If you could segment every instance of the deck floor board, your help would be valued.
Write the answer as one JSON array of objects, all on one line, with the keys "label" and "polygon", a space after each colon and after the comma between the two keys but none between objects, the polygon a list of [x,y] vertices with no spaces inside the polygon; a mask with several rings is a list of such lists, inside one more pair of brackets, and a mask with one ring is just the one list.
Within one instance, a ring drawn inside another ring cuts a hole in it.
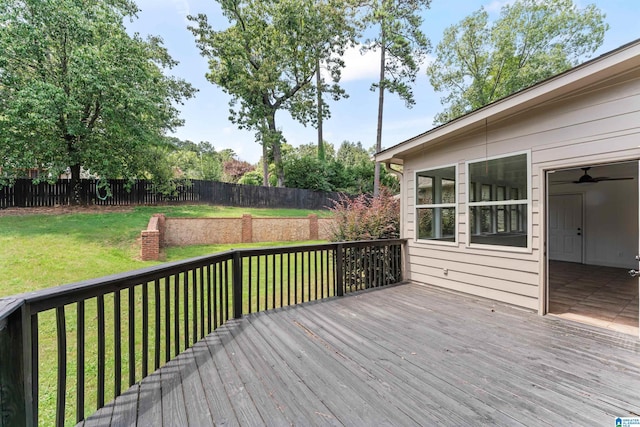
[{"label": "deck floor board", "polygon": [[[397,346],[397,342],[391,345],[378,335],[373,339],[364,339],[353,332],[350,323],[342,318],[338,324],[332,319],[321,315],[307,316],[304,311],[295,311],[296,319],[325,340],[334,348],[340,348],[341,354],[355,365],[364,370],[386,388],[389,396],[403,396],[404,398],[385,403],[389,405],[395,405],[418,421],[433,424],[461,424],[464,420],[474,419],[488,422],[492,420],[492,416],[487,416],[487,408],[483,407],[481,411],[477,411],[477,406],[468,401],[455,413],[440,410],[460,403],[455,392],[455,387],[443,380],[423,366],[419,366],[410,361],[410,353]],[[433,410],[425,418],[425,405]],[[382,336],[384,332],[381,328]]]},{"label": "deck floor board", "polygon": [[161,408],[163,425],[188,425],[188,421],[182,380],[181,369],[185,366],[184,355],[180,355],[163,368],[161,374],[161,397],[162,401]]},{"label": "deck floor board", "polygon": [[220,327],[214,333],[207,337],[206,341],[223,385],[229,401],[232,407],[238,424],[242,426],[249,425],[261,425],[265,423],[261,415],[252,398],[249,394],[231,360],[231,355],[227,351],[225,343],[232,338],[229,328],[233,327],[234,323],[229,323]]},{"label": "deck floor board", "polygon": [[194,345],[194,350],[196,361],[205,392],[205,395],[211,410],[211,421],[213,425],[220,426],[238,426],[239,424],[232,405],[217,367],[210,351],[209,342],[214,340],[215,335],[211,335]]},{"label": "deck floor board", "polygon": [[[476,398],[486,403],[485,412],[491,407],[497,409],[504,415],[512,414],[517,411],[522,416],[529,415],[528,424],[535,420],[544,419],[549,420],[554,419],[558,422],[567,416],[551,411],[555,408],[562,412],[567,410],[556,402],[564,396],[553,392],[554,382],[548,382],[542,377],[537,377],[537,372],[528,381],[527,377],[531,372],[527,368],[513,369],[521,361],[520,356],[509,357],[510,351],[500,351],[498,356],[492,353],[490,359],[485,359],[488,337],[453,333],[449,331],[436,331],[437,326],[422,325],[422,327],[431,328],[430,333],[434,340],[426,343],[415,342],[414,337],[422,335],[424,331],[409,330],[410,326],[397,331],[390,345],[413,350],[399,355],[411,360],[413,364],[434,372],[440,379],[453,387],[451,394],[460,394],[459,399],[469,406]],[[370,339],[377,337],[378,331],[371,329],[366,337]],[[482,420],[484,421],[507,423],[503,420]],[[368,311],[376,316],[374,309],[369,307]],[[394,318],[395,323],[403,320]]]},{"label": "deck floor board", "polygon": [[320,400],[329,407],[340,423],[356,425],[371,425],[376,422],[383,424],[387,421],[378,407],[373,406],[374,399],[367,399],[366,387],[361,379],[355,381],[343,364],[332,363],[331,350],[318,348],[299,327],[283,320],[282,316],[266,315],[255,317],[254,326],[264,334],[269,329],[280,345],[276,350],[298,376],[311,388],[316,391]]},{"label": "deck floor board", "polygon": [[162,382],[161,375],[161,370],[152,373],[140,382],[139,394],[138,417],[138,425],[158,426],[162,425],[162,391],[161,386]]},{"label": "deck floor board", "polygon": [[90,425],[133,425],[131,396],[138,396],[138,425],[142,425],[154,414],[162,414],[162,425],[493,425],[612,425],[616,416],[637,416],[640,412],[640,341],[633,336],[535,313],[485,299],[472,297],[415,284],[407,284],[251,315],[227,323],[150,377],[86,421]]},{"label": "deck floor board", "polygon": [[271,346],[270,342],[256,330],[252,329],[252,333],[243,333],[248,328],[244,328],[241,333],[233,332],[234,337],[238,345],[250,360],[252,370],[256,373],[269,373],[265,375],[258,374],[261,380],[273,396],[274,400],[286,415],[293,425],[302,425],[309,424],[309,420],[314,420],[314,425],[338,425],[328,409],[318,398],[299,376],[292,370],[286,360],[278,355]]},{"label": "deck floor board", "polygon": [[214,425],[211,411],[202,379],[196,361],[199,352],[204,350],[199,346],[182,354],[183,358],[183,365],[181,371],[181,376],[185,400],[186,412],[189,424],[205,427]]}]

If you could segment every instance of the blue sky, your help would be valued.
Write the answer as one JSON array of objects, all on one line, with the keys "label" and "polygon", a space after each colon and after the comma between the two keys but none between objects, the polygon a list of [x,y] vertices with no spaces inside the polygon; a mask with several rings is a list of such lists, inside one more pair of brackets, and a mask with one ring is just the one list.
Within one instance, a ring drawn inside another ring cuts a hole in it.
[{"label": "blue sky", "polygon": [[[209,140],[217,150],[232,148],[241,159],[255,164],[262,154],[261,146],[255,141],[253,132],[240,130],[228,120],[229,97],[203,77],[208,70],[207,63],[196,48],[193,35],[187,29],[187,15],[206,14],[214,28],[223,30],[228,24],[214,0],[136,0],[140,10],[137,20],[126,25],[132,31],[161,36],[172,57],[181,63],[170,72],[188,81],[200,91],[180,108],[185,124],[174,133],[176,137],[197,142]],[[350,98],[330,104],[332,118],[324,124],[324,139],[337,147],[345,140],[362,143],[366,148],[374,146],[377,116],[377,94],[368,89],[377,76],[377,57],[370,55],[363,57],[355,50],[348,53],[342,83]],[[387,148],[431,128],[434,115],[441,111],[440,94],[433,91],[423,69],[419,74],[414,87],[416,105],[410,110],[393,94],[386,94],[382,145]],[[593,3],[606,14],[606,20],[610,26],[603,44],[596,55],[606,52],[640,37],[640,0],[574,0],[581,6]],[[434,48],[440,40],[444,29],[456,23],[482,6],[495,15],[506,1],[494,0],[433,0],[431,6],[424,14],[423,30]],[[285,110],[276,115],[277,124],[290,144],[295,145],[316,142],[316,128],[302,126],[291,119]]]}]

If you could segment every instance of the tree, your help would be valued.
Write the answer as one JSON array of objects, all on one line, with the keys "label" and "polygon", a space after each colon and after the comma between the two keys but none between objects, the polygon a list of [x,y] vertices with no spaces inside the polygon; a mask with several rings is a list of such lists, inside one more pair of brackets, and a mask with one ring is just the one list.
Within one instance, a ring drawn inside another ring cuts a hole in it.
[{"label": "tree", "polygon": [[[325,117],[330,117],[330,112],[323,99],[323,94],[326,89],[326,85],[322,76],[323,59],[327,62],[331,71],[338,74],[344,65],[336,54],[343,55],[347,43],[354,45],[359,29],[355,17],[357,9],[358,0],[316,0],[318,7],[323,9],[322,13],[326,20],[330,20],[331,27],[337,30],[336,34],[323,45],[316,46],[317,51],[316,58],[316,83],[317,111],[315,123],[317,130],[317,155],[319,160],[324,162],[326,158],[325,143],[323,136],[323,125]],[[331,63],[339,60],[339,67],[331,67]],[[341,97],[348,97],[347,93],[341,92]],[[334,47],[338,46],[337,53]]]},{"label": "tree", "polygon": [[254,166],[245,161],[235,159],[231,159],[224,162],[223,166],[223,170],[224,178],[225,182],[237,183],[240,178],[247,173],[254,170]]},{"label": "tree", "polygon": [[371,157],[360,141],[354,143],[344,140],[340,146],[336,155],[336,158],[340,160],[345,166],[350,167],[354,166],[362,162],[370,161]]},{"label": "tree", "polygon": [[316,191],[331,191],[334,189],[329,180],[327,174],[327,162],[319,159],[316,155],[313,156],[305,156],[297,158],[293,158],[286,161],[284,165],[286,173],[286,186],[292,188],[299,188],[308,189]]},{"label": "tree", "polygon": [[226,154],[218,153],[210,142],[204,141],[197,143],[187,140],[181,140],[175,137],[166,137],[169,147],[166,152],[166,160],[174,171],[180,171],[180,176],[185,178],[194,179],[220,181],[222,178],[223,163],[230,159]]},{"label": "tree", "polygon": [[[281,148],[284,138],[276,123],[276,112],[286,109],[294,119],[306,124],[316,119],[317,86],[311,84],[319,63],[324,63],[328,68],[334,84],[321,86],[324,92],[339,97],[344,93],[337,83],[340,77],[339,69],[343,65],[339,58],[348,41],[342,37],[343,29],[334,25],[333,14],[328,14],[327,9],[334,1],[318,2],[314,0],[219,0],[223,13],[231,24],[226,30],[217,31],[212,28],[203,14],[189,18],[197,25],[189,27],[196,37],[196,42],[203,56],[208,57],[210,71],[206,77],[231,96],[230,120],[241,128],[252,129],[257,132],[257,139],[263,146],[263,157],[268,158],[268,150],[272,151],[279,186],[284,185],[284,171],[282,163]],[[263,182],[267,183],[268,169],[265,161]]]},{"label": "tree", "polygon": [[263,177],[259,170],[255,169],[246,173],[238,180],[238,184],[247,185],[259,186],[263,185]]},{"label": "tree", "polygon": [[305,144],[301,144],[293,149],[291,154],[295,156],[300,157],[308,156],[315,157],[322,161],[323,160],[333,160],[335,157],[335,150],[332,144],[326,141],[324,141],[322,145],[325,154],[321,157],[318,153],[319,146],[313,143]]},{"label": "tree", "polygon": [[[365,12],[363,19],[366,25],[378,27],[376,36],[365,41],[365,50],[380,51],[379,81],[370,88],[378,91],[378,113],[376,139],[376,152],[382,151],[382,128],[385,90],[397,94],[410,109],[415,103],[411,86],[415,79],[419,68],[430,48],[430,43],[420,28],[423,20],[419,13],[424,8],[429,8],[431,0],[367,0],[362,2]],[[380,180],[380,164],[376,162],[374,180],[374,195],[378,195]]]},{"label": "tree", "polygon": [[60,171],[70,167],[77,201],[81,166],[102,177],[131,177],[153,172],[156,146],[163,144],[163,134],[182,124],[175,105],[192,96],[195,90],[185,81],[165,75],[162,71],[176,65],[157,36],[143,40],[139,35],[129,36],[123,24],[123,18],[134,18],[138,8],[129,0],[61,0],[55,1],[5,0],[0,3],[0,112],[0,166],[6,179],[14,176],[22,169],[34,168],[47,169],[52,178],[58,177]]},{"label": "tree", "polygon": [[[285,175],[286,179],[285,183],[287,187],[291,187],[318,190],[343,192],[349,194],[372,193],[375,164],[371,159],[369,152],[362,147],[361,143],[351,143],[345,140],[341,145],[337,155],[333,155],[333,144],[326,143],[327,157],[324,161],[317,158],[317,147],[312,144],[302,145],[290,151],[284,158]],[[380,183],[396,194],[399,188],[399,183],[396,177],[388,173],[381,169]]]},{"label": "tree", "polygon": [[499,18],[490,24],[487,12],[482,8],[446,30],[436,49],[436,58],[426,70],[435,91],[449,93],[440,100],[446,109],[435,117],[435,124],[443,123],[495,101],[568,69],[586,59],[601,45],[608,26],[604,21],[605,16],[593,4],[580,9],[570,0],[519,0],[503,7]]}]

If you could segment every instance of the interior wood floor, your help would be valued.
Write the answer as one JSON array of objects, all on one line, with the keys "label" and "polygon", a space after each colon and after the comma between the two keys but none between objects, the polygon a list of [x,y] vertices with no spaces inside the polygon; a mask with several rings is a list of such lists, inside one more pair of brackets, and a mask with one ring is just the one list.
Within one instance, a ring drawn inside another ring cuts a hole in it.
[{"label": "interior wood floor", "polygon": [[439,290],[424,285],[406,284],[250,315],[221,327],[86,420],[85,426],[210,426],[217,425],[240,426],[436,426],[518,426],[565,425],[598,426],[613,425],[615,417],[640,415],[638,388],[640,381],[640,339],[622,333],[564,320],[488,300]]},{"label": "interior wood floor", "polygon": [[565,318],[629,334],[638,337],[639,333],[639,293],[638,278],[630,277],[627,269],[579,264],[575,263],[556,261],[550,261],[550,278],[549,313]]}]

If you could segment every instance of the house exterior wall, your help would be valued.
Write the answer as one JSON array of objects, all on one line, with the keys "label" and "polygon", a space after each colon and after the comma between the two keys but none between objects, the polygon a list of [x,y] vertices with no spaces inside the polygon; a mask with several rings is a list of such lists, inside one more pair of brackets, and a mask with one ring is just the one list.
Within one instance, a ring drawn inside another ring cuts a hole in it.
[{"label": "house exterior wall", "polygon": [[[545,265],[544,261],[545,211],[545,171],[584,165],[640,159],[640,69],[635,69],[623,75],[600,82],[578,92],[531,107],[525,112],[497,121],[487,120],[486,124],[466,134],[422,150],[399,156],[404,161],[402,227],[404,237],[409,239],[407,273],[411,280],[502,301],[542,312]],[[466,162],[519,152],[528,152],[531,172],[529,231],[531,235],[530,246],[526,250],[501,247],[488,248],[468,247],[466,192],[467,185]],[[457,242],[452,245],[416,240],[416,171],[457,164]]]}]

